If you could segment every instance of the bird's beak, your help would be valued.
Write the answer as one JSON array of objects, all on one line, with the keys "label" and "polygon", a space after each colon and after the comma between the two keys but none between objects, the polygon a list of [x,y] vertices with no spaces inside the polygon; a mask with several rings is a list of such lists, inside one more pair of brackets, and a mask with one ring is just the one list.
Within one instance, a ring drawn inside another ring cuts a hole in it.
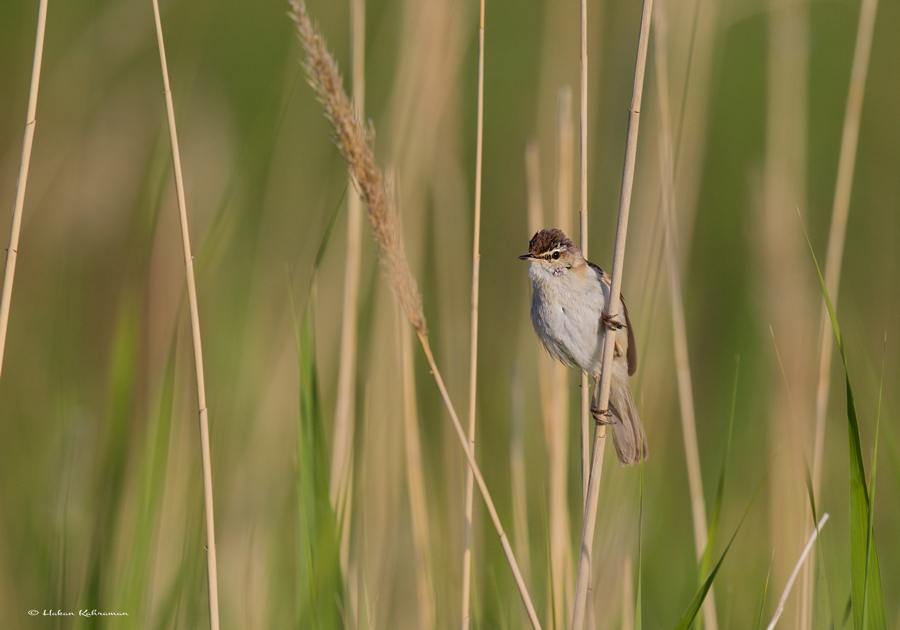
[{"label": "bird's beak", "polygon": [[519,256],[520,261],[521,260],[529,261],[533,260],[537,260],[538,259],[530,254],[526,254]]}]

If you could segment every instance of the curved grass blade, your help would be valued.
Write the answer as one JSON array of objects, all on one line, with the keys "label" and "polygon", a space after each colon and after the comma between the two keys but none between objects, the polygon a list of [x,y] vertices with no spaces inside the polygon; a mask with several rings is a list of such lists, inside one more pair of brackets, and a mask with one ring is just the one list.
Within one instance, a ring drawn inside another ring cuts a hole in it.
[{"label": "curved grass blade", "polygon": [[760,603],[756,628],[758,630],[761,626],[761,621],[768,589],[770,576],[771,576],[771,570],[775,552],[773,548],[767,573],[762,596]]},{"label": "curved grass blade", "polygon": [[709,571],[720,518],[725,486],[727,465],[732,437],[740,362],[739,355],[736,360],[732,402],[729,420],[726,447],[719,478],[716,496],[710,521],[706,547],[701,562],[699,576],[707,575]]},{"label": "curved grass blade", "polygon": [[753,495],[737,527],[728,544],[714,567],[707,578],[703,583],[675,628],[675,630],[688,630],[695,618],[702,605],[705,598],[713,583],[714,579],[744,522],[763,485],[768,473],[768,468]]},{"label": "curved grass blade", "polygon": [[[875,487],[877,467],[877,458],[882,402],[884,370],[884,363],[886,352],[886,336],[885,338],[885,351],[883,355],[881,375],[879,388],[878,409],[876,419],[876,427],[873,457],[871,469],[871,477],[869,485],[870,497],[867,532],[866,549],[865,578],[863,593],[863,601],[867,601],[868,590],[874,538],[874,521]],[[867,606],[863,613],[863,629],[867,624],[869,607]]]},{"label": "curved grass blade", "polygon": [[346,186],[326,228],[313,264],[309,292],[303,312],[299,319],[289,269],[289,293],[294,325],[294,332],[300,375],[300,414],[297,438],[298,542],[297,546],[298,590],[297,627],[330,628],[342,627],[341,616],[343,591],[340,567],[337,522],[329,497],[330,451],[327,446],[318,387],[314,316],[316,275],[327,248],[346,190]]},{"label": "curved grass blade", "polygon": [[845,350],[835,312],[810,240],[801,216],[801,223],[818,276],[843,363],[846,383],[850,471],[850,535],[851,591],[854,625],[855,630],[886,630],[886,618],[876,543],[871,526],[872,510],[862,454],[858,418],[850,380]]}]

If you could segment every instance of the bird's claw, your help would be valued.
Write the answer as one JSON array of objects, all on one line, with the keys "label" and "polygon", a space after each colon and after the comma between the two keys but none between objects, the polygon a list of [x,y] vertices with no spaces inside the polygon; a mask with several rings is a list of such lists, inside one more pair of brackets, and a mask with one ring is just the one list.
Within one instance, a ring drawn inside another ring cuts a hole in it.
[{"label": "bird's claw", "polygon": [[616,331],[626,327],[625,325],[613,318],[617,315],[608,315],[604,313],[602,316],[602,320],[605,326],[610,329]]},{"label": "bird's claw", "polygon": [[598,425],[606,425],[613,424],[612,413],[608,409],[604,410],[593,408],[592,407],[591,412],[593,417]]}]

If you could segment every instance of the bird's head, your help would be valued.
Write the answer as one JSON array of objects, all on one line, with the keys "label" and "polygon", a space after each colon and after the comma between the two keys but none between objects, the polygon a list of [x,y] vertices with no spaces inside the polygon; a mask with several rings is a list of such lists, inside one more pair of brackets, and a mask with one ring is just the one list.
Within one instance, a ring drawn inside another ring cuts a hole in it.
[{"label": "bird's head", "polygon": [[533,278],[548,276],[561,276],[565,274],[571,269],[578,266],[584,262],[581,251],[563,231],[558,229],[539,230],[531,239],[528,253],[520,256],[520,260],[527,260],[530,264],[530,271]]}]

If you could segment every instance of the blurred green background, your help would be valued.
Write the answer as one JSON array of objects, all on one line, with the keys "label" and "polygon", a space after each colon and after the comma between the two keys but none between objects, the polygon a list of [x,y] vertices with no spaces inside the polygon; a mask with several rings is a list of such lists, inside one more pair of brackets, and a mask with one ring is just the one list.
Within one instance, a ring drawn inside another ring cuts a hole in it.
[{"label": "blurred green background", "polygon": [[[184,270],[151,2],[51,0],[32,159],[0,394],[0,605],[4,627],[205,627],[208,622],[196,392],[185,296]],[[737,356],[741,361],[717,558],[767,470],[769,475],[715,583],[719,627],[755,625],[771,564],[762,617],[766,624],[811,528],[803,461],[811,462],[823,301],[798,217],[799,208],[820,261],[824,262],[859,9],[858,1],[656,1],[666,47],[652,31],[623,289],[635,327],[642,364],[632,383],[651,446],[644,474],[641,571],[644,627],[672,628],[697,590],[698,575],[674,367],[667,259],[662,249],[658,59],[664,59],[676,149],[676,217],[703,486],[709,512],[724,456]],[[346,169],[299,65],[300,48],[284,1],[161,2],[182,155],[206,364],[223,628],[311,627],[297,501],[298,372],[289,291],[305,306],[316,251],[346,184]],[[541,619],[551,626],[548,453],[553,433],[542,424],[539,367],[546,360],[527,320],[531,291],[524,264],[517,260],[529,241],[525,146],[537,142],[546,218],[558,197],[558,90],[570,85],[578,121],[579,3],[487,0],[481,291],[477,455],[515,549],[529,553],[527,579]],[[366,117],[375,123],[378,161],[394,168],[408,256],[423,295],[434,351],[460,415],[467,407],[478,6],[470,0],[369,0],[366,9]],[[883,0],[878,10],[861,124],[838,310],[860,419],[864,460],[871,465],[882,358],[884,383],[875,523],[889,628],[900,628],[900,483],[898,275],[900,271],[900,39],[900,3]],[[364,225],[360,295],[351,559],[358,577],[340,604],[377,628],[421,628],[406,472],[395,308]],[[589,1],[589,166],[590,260],[610,269],[641,5],[633,0]],[[415,349],[416,388],[438,628],[459,624],[464,460],[420,351]],[[628,628],[638,567],[639,472],[606,458],[598,519],[593,606],[596,628]],[[833,362],[819,508],[832,516],[821,537],[813,628],[841,627],[849,597],[848,454],[843,371]],[[10,223],[31,71],[38,1],[0,2],[0,227]],[[347,224],[342,210],[315,283],[316,352],[326,441],[334,418]],[[478,628],[520,628],[526,618],[493,530],[476,496],[473,625]],[[571,550],[577,562],[581,524],[577,375],[569,373],[568,510]],[[347,76],[350,63],[350,3],[311,1],[309,8]],[[528,536],[513,527],[510,440],[515,409],[522,409]],[[113,620],[27,617],[28,609],[127,611]],[[573,202],[544,225],[577,225],[577,178],[571,179]],[[780,623],[800,628],[799,579]]]}]

